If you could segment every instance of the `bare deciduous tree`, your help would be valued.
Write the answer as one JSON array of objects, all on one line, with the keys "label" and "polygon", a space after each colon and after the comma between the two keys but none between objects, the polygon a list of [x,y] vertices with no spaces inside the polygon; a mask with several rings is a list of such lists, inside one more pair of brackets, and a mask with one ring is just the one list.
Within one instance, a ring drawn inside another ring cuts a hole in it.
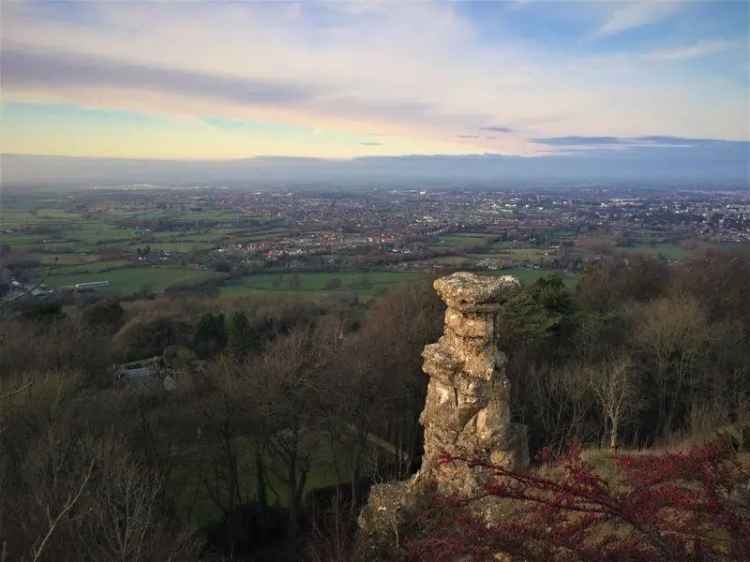
[{"label": "bare deciduous tree", "polygon": [[657,299],[639,308],[636,315],[635,338],[637,344],[653,365],[653,381],[656,387],[658,407],[658,421],[661,435],[667,436],[672,430],[679,406],[687,401],[699,361],[705,355],[710,339],[710,332],[705,312],[694,298],[677,296]]},{"label": "bare deciduous tree", "polygon": [[320,379],[323,374],[326,361],[326,347],[318,345],[318,339],[311,328],[293,330],[289,335],[277,338],[262,355],[248,374],[248,399],[256,416],[256,423],[263,428],[264,438],[262,442],[268,457],[268,464],[285,487],[289,513],[288,534],[291,543],[297,538],[299,517],[307,478],[312,464],[312,456],[320,438],[320,424],[321,418],[319,404],[321,385]]},{"label": "bare deciduous tree", "polygon": [[607,360],[594,367],[589,367],[585,369],[589,386],[600,409],[604,425],[604,433],[608,435],[608,441],[610,449],[616,449],[619,444],[618,438],[621,427],[626,418],[638,409],[637,386],[630,358],[626,356],[619,356]]}]

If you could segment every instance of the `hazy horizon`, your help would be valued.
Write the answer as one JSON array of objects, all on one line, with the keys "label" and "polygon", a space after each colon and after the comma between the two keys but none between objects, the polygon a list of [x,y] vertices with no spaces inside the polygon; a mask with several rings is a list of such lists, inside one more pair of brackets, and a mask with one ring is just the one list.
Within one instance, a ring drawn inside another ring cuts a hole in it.
[{"label": "hazy horizon", "polygon": [[[112,159],[148,159],[141,170],[123,170],[130,176],[147,178],[195,173],[219,182],[238,173],[237,162],[268,177],[295,182],[304,167],[315,181],[370,173],[389,178],[464,174],[466,180],[484,179],[596,177],[660,179],[686,177],[747,184],[750,165],[750,53],[748,47],[750,7],[746,2],[594,2],[388,3],[61,3],[3,3],[1,77],[3,86],[0,141],[4,182],[32,182],[63,173],[65,182],[107,177]],[[236,170],[215,170],[216,162],[227,162]],[[60,162],[62,156],[100,159]],[[289,159],[306,159],[291,167]]]},{"label": "hazy horizon", "polygon": [[250,188],[326,184],[331,188],[390,186],[405,182],[419,182],[425,187],[485,185],[492,187],[506,187],[513,183],[529,183],[537,185],[564,184],[589,181],[637,183],[655,187],[717,188],[750,189],[750,171],[747,164],[750,143],[702,141],[692,146],[663,147],[655,154],[652,149],[592,152],[530,157],[508,156],[492,154],[457,155],[408,155],[392,157],[374,156],[340,159],[263,156],[228,160],[191,159],[186,160],[94,158],[39,155],[0,155],[0,182],[3,186],[26,185],[60,185],[90,187],[94,184],[118,185],[139,183],[173,185],[214,185],[245,186]]}]

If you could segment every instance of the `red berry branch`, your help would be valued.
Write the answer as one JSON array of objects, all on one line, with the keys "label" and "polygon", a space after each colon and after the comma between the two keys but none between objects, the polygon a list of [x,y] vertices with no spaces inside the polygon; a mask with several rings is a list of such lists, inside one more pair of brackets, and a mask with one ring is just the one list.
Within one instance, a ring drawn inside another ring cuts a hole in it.
[{"label": "red berry branch", "polygon": [[[438,497],[418,522],[415,537],[409,544],[409,553],[413,560],[436,562],[462,560],[498,560],[498,553],[504,553],[508,559],[535,562],[602,561],[621,562],[750,561],[750,474],[740,463],[734,450],[720,445],[710,445],[685,452],[613,456],[612,461],[618,471],[615,480],[608,481],[597,475],[592,465],[584,460],[579,448],[574,447],[542,471],[520,473],[473,459],[446,456],[443,463],[465,463],[492,473],[493,477],[482,498],[463,499]],[[487,498],[495,498],[503,515],[486,520],[476,513],[478,502],[486,506]]]}]

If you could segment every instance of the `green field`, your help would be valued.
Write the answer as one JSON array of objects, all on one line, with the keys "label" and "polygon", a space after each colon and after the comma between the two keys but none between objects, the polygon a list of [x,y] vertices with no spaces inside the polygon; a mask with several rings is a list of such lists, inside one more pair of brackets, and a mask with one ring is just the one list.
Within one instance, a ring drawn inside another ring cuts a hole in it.
[{"label": "green field", "polygon": [[440,256],[424,262],[427,263],[432,263],[445,265],[452,266],[459,266],[467,262],[471,263],[472,259],[479,256],[472,254],[471,256],[465,255],[460,255]]},{"label": "green field", "polygon": [[504,248],[501,250],[497,250],[491,253],[489,252],[484,252],[480,254],[472,254],[471,256],[481,259],[485,258],[494,259],[500,259],[504,258],[522,262],[532,262],[537,263],[545,258],[545,250],[536,248]]},{"label": "green field", "polygon": [[130,262],[123,260],[105,260],[87,263],[67,265],[61,265],[53,266],[50,271],[50,276],[54,276],[58,277],[79,275],[93,273],[100,273],[115,269],[127,267]]},{"label": "green field", "polygon": [[436,242],[430,246],[431,248],[438,249],[454,249],[459,250],[465,248],[480,246],[487,244],[489,240],[493,236],[478,234],[454,234],[448,235],[440,236]]},{"label": "green field", "polygon": [[498,276],[503,275],[511,275],[517,278],[524,285],[532,283],[540,278],[549,276],[555,274],[559,275],[567,288],[571,289],[576,286],[578,279],[578,275],[567,272],[560,272],[541,269],[513,268],[507,269],[488,272],[485,274]]},{"label": "green field", "polygon": [[134,253],[136,247],[142,247],[149,246],[151,250],[155,252],[164,250],[165,251],[183,253],[189,253],[199,251],[212,249],[216,247],[216,244],[201,242],[190,240],[183,240],[181,241],[157,242],[140,242],[132,245],[129,247]]},{"label": "green field", "polygon": [[[360,296],[369,297],[405,282],[417,279],[424,274],[416,272],[317,272],[313,273],[282,273],[260,274],[246,277],[239,281],[228,284],[221,288],[220,295],[226,297],[237,297],[269,292],[288,294],[297,293],[319,294],[345,292],[353,292]],[[336,278],[340,281],[340,286],[334,287]]]},{"label": "green field", "polygon": [[617,249],[630,253],[636,253],[645,254],[653,256],[662,256],[674,260],[684,259],[690,252],[686,249],[676,244],[664,243],[659,243],[655,244],[641,244],[630,247],[622,247]]},{"label": "green field", "polygon": [[[189,513],[191,523],[196,529],[221,519],[222,514],[211,500],[206,490],[203,478],[206,470],[211,470],[205,465],[210,462],[208,443],[199,443],[181,452],[172,482],[180,512]],[[307,444],[308,448],[312,453],[310,457],[310,469],[305,484],[305,493],[341,483],[333,459],[335,459],[345,481],[348,474],[353,452],[346,439],[338,443],[334,454],[331,448],[331,441],[325,431],[312,437]],[[256,473],[255,446],[253,440],[238,436],[234,441],[237,452],[241,476],[240,487],[244,498],[256,498]],[[270,503],[286,506],[288,502],[286,487],[277,475],[282,471],[280,467],[267,467],[266,479],[270,482],[266,493]],[[367,459],[387,458],[388,453],[371,445]]]},{"label": "green field", "polygon": [[[38,273],[50,287],[69,287],[79,283],[108,280],[112,285],[101,291],[114,294],[131,294],[146,289],[158,292],[171,287],[199,285],[206,281],[226,279],[224,275],[181,265],[182,260],[178,254],[169,263],[156,266],[140,265],[130,261],[138,248],[149,246],[153,252],[166,251],[181,254],[205,253],[222,245],[285,238],[295,234],[279,220],[268,217],[248,216],[229,210],[208,208],[201,210],[146,209],[138,205],[88,207],[94,212],[83,212],[72,204],[37,198],[32,207],[20,203],[0,210],[0,219],[4,232],[0,233],[0,243],[5,243],[43,264]],[[338,273],[261,273],[226,282],[219,290],[222,297],[238,297],[269,294],[316,299],[330,295],[355,296],[370,299],[404,282],[430,275],[429,271],[437,264],[446,268],[470,268],[470,264],[485,258],[537,264],[543,261],[543,250],[530,247],[514,247],[511,243],[497,241],[497,235],[480,232],[459,232],[440,236],[428,242],[430,248],[442,254],[420,263],[427,272],[409,271],[350,271]],[[542,270],[519,268],[495,273],[514,273],[524,282],[531,281],[547,273]],[[680,247],[665,245],[644,245],[629,252],[644,247],[651,252],[679,252]],[[480,248],[480,254],[466,254],[468,248]],[[574,284],[574,276],[566,276],[566,283]],[[211,263],[198,255],[193,261]],[[160,230],[162,221],[167,224],[167,229]]]},{"label": "green field", "polygon": [[2,224],[2,228],[19,228],[23,227],[80,222],[82,218],[78,213],[70,213],[62,209],[42,208],[35,210],[4,207],[6,208],[0,209],[0,224]]},{"label": "green field", "polygon": [[[310,296],[350,292],[364,298],[375,296],[402,283],[430,276],[421,272],[343,272],[339,273],[296,273],[297,281],[293,281],[294,273],[279,273],[251,275],[238,282],[233,282],[222,287],[219,294],[223,297],[238,297],[271,294],[282,296],[306,295]],[[554,273],[548,270],[520,268],[507,269],[479,273],[490,275],[514,275],[524,284],[532,283],[541,277],[548,276]],[[577,275],[565,272],[560,273],[566,286],[570,288],[574,287],[577,281]],[[339,279],[342,285],[337,289],[330,288],[329,284],[332,279]]]},{"label": "green field", "polygon": [[46,266],[50,266],[54,265],[57,267],[71,265],[83,265],[99,261],[102,257],[95,254],[42,254],[34,255],[34,258],[39,260],[40,263]]},{"label": "green field", "polygon": [[112,285],[100,291],[109,293],[130,294],[146,289],[153,291],[161,291],[168,288],[178,286],[194,286],[204,282],[223,278],[222,274],[188,268],[161,266],[130,266],[103,272],[89,271],[85,273],[64,272],[60,274],[52,274],[46,280],[46,284],[51,287],[71,287],[77,283],[100,281],[109,281]]}]

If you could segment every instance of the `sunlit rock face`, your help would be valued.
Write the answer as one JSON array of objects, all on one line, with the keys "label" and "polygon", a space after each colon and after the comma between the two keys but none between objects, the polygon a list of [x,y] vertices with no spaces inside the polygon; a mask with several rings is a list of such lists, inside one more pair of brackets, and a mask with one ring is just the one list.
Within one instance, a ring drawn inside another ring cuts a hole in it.
[{"label": "sunlit rock face", "polygon": [[503,304],[518,288],[518,280],[509,276],[497,277],[481,276],[470,273],[456,273],[435,281],[434,288],[447,305],[443,335],[438,342],[425,347],[423,370],[430,378],[426,402],[420,420],[424,428],[425,449],[422,466],[415,480],[420,484],[430,483],[441,493],[469,496],[481,493],[486,478],[482,470],[461,463],[441,464],[440,460],[447,456],[462,457],[500,464],[513,469],[520,469],[528,464],[525,427],[511,424],[510,383],[505,373],[505,355],[497,349],[495,342],[496,316]]},{"label": "sunlit rock face", "polygon": [[503,305],[519,288],[519,282],[512,276],[493,277],[461,272],[437,279],[434,288],[447,305],[444,324],[444,333],[437,343],[427,345],[423,352],[423,371],[430,377],[424,409],[419,419],[424,428],[424,454],[420,470],[409,482],[373,486],[368,505],[363,509],[359,520],[365,557],[376,561],[375,551],[391,543],[400,526],[420,504],[420,500],[427,492],[472,497],[481,495],[490,475],[481,468],[461,462],[443,463],[445,457],[460,457],[518,470],[528,466],[527,427],[511,423],[510,384],[505,372],[506,355],[496,348],[496,317]]}]

